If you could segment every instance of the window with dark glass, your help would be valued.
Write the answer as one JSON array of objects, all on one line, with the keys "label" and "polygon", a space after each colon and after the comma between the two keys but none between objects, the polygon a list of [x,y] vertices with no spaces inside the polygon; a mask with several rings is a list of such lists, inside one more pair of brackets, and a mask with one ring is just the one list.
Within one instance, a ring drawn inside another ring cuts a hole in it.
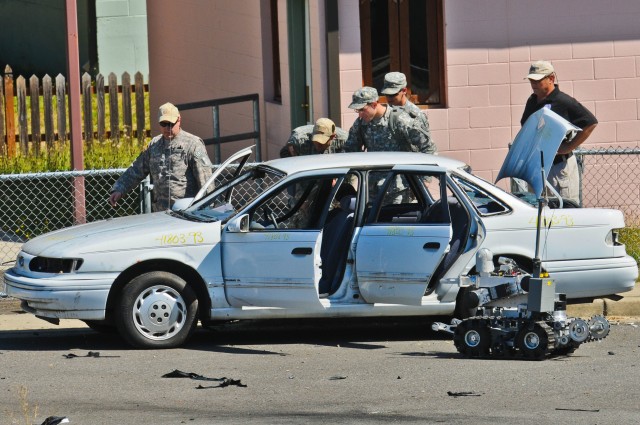
[{"label": "window with dark glass", "polygon": [[273,100],[277,102],[281,102],[281,87],[280,64],[279,39],[278,11],[277,0],[270,0],[270,11],[272,58],[272,72],[273,78],[272,82],[273,86]]},{"label": "window with dark glass", "polygon": [[444,77],[444,17],[442,0],[360,0],[360,21],[363,76],[364,84],[381,90],[386,72],[396,71],[403,72],[407,77],[410,99],[418,105],[446,106],[446,95]]}]

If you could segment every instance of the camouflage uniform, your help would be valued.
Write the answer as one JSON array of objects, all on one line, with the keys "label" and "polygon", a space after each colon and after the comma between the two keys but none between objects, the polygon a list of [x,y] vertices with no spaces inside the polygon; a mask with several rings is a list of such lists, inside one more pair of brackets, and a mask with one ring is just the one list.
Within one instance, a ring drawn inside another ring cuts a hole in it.
[{"label": "camouflage uniform", "polygon": [[[314,125],[311,124],[298,127],[294,129],[285,147],[292,146],[297,154],[301,156],[306,155],[321,154],[316,150],[312,141],[312,136]],[[336,126],[336,137],[330,141],[331,145],[322,153],[327,154],[344,152],[343,148],[349,134],[344,130]]]},{"label": "camouflage uniform", "polygon": [[[406,112],[400,108],[387,106],[384,115],[368,123],[359,117],[355,121],[349,131],[348,139],[344,146],[344,150],[348,152],[358,152],[366,148],[368,152],[381,151],[401,151],[431,153],[436,150],[430,138],[421,127],[421,121],[412,117]],[[391,119],[392,111],[396,119]]]},{"label": "camouflage uniform", "polygon": [[154,196],[153,211],[162,211],[170,208],[177,199],[195,196],[212,174],[212,165],[208,156],[203,142],[200,138],[181,129],[178,134],[170,141],[164,139],[162,135],[155,137],[144,151],[138,156],[134,162],[113,185],[112,192],[126,193],[138,185],[149,174],[154,185],[153,192]]},{"label": "camouflage uniform", "polygon": [[[405,105],[396,107],[405,110],[413,119],[418,118],[418,123],[417,123],[425,134],[427,138],[427,144],[426,153],[435,153],[437,149],[430,135],[430,128],[427,116],[422,110],[407,98],[406,97]],[[381,93],[387,95],[396,95],[401,90],[405,89],[407,86],[407,82],[405,74],[398,72],[390,72],[385,75],[383,88]]]}]

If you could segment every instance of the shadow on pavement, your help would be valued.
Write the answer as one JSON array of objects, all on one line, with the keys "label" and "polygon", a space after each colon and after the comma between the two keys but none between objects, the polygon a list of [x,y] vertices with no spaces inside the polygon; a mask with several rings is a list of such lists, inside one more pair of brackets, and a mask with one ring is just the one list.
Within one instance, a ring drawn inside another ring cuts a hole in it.
[{"label": "shadow on pavement", "polygon": [[[424,318],[378,319],[355,319],[324,319],[285,321],[249,321],[229,323],[208,328],[198,327],[187,344],[181,349],[226,353],[257,355],[286,355],[281,352],[271,351],[273,347],[263,350],[255,346],[301,344],[331,346],[362,350],[372,350],[386,348],[385,341],[400,341],[447,340],[451,337],[444,333],[436,333],[431,330],[431,322],[436,318],[431,318],[427,322]],[[55,329],[12,331],[0,331],[0,351],[55,351],[75,349],[96,351],[103,350],[132,350],[117,333],[100,333],[87,328],[61,328]]]}]

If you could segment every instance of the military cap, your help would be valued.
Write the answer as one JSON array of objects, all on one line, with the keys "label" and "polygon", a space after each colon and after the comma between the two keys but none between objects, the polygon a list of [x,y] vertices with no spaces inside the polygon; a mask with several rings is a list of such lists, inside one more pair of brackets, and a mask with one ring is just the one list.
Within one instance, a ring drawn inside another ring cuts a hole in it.
[{"label": "military cap", "polygon": [[316,121],[314,126],[312,136],[312,140],[321,144],[326,144],[335,132],[335,123],[331,120],[327,118],[321,118]]},{"label": "military cap", "polygon": [[385,75],[383,88],[380,94],[390,95],[394,95],[407,86],[406,75],[400,72],[390,72]]},{"label": "military cap", "polygon": [[357,90],[352,96],[352,101],[348,108],[353,109],[360,109],[370,103],[378,100],[378,93],[376,89],[371,87],[366,86]]},{"label": "military cap", "polygon": [[169,122],[175,125],[180,115],[177,107],[172,104],[168,102],[160,106],[159,111],[159,122]]}]

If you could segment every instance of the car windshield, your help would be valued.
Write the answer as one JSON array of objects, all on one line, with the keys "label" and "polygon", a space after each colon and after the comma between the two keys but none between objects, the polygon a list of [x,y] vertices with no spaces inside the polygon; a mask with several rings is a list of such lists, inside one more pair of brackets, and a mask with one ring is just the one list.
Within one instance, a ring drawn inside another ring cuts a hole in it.
[{"label": "car windshield", "polygon": [[224,223],[234,216],[244,208],[261,194],[279,182],[285,175],[277,170],[272,169],[265,167],[257,167],[242,174],[236,178],[227,182],[223,182],[215,191],[205,198],[184,211],[184,217],[201,221],[221,221]]}]

